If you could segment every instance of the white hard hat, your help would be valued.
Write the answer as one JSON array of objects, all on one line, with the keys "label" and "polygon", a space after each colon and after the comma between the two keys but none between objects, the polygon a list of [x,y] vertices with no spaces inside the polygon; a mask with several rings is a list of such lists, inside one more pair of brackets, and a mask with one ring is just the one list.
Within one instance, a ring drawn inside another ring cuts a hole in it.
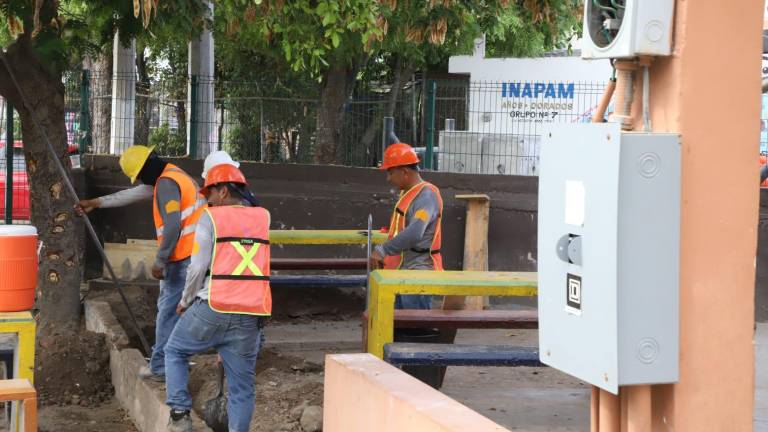
[{"label": "white hard hat", "polygon": [[237,168],[240,164],[232,159],[228,153],[224,151],[214,151],[207,156],[204,162],[202,177],[205,179],[209,171],[215,166],[223,164],[227,164],[232,165]]}]

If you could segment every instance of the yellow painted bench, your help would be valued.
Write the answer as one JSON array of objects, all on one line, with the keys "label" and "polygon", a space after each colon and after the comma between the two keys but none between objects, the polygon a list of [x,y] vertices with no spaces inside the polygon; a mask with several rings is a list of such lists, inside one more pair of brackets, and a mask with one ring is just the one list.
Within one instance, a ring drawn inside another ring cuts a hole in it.
[{"label": "yellow painted bench", "polygon": [[14,364],[13,377],[19,379],[28,379],[30,383],[34,383],[35,330],[37,324],[29,311],[24,312],[4,312],[0,313],[0,334],[17,334],[17,340],[14,352]]},{"label": "yellow painted bench", "polygon": [[537,296],[537,272],[495,272],[473,271],[446,271],[440,272],[425,270],[376,270],[369,276],[369,289],[367,351],[379,358],[383,358],[385,344],[393,342],[394,330],[394,304],[396,294],[443,295],[520,296]]},{"label": "yellow painted bench", "polygon": [[[366,245],[367,241],[366,230],[270,230],[270,244],[295,245]],[[387,234],[372,230],[373,244],[380,244],[385,242],[387,238]]]},{"label": "yellow painted bench", "polygon": [[[13,376],[15,380],[1,381],[0,390],[5,386],[16,388],[17,380],[23,380],[31,386],[34,381],[34,367],[36,327],[36,322],[29,311],[22,312],[0,312],[0,334],[16,334],[16,344],[14,348]],[[32,413],[31,402],[27,401],[28,397],[24,397],[25,401],[15,405],[12,411],[11,430],[20,431],[21,424],[25,422],[19,422],[22,415],[22,408],[31,410],[26,417],[26,426],[35,425],[36,414]]]}]

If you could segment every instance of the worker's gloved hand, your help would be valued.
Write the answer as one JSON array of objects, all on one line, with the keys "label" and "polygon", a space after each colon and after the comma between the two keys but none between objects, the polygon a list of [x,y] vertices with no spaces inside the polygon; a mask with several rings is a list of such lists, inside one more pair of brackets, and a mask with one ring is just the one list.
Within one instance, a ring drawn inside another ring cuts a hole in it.
[{"label": "worker's gloved hand", "polygon": [[153,265],[152,269],[151,270],[152,276],[156,279],[160,280],[164,279],[164,270],[163,268],[156,265]]},{"label": "worker's gloved hand", "polygon": [[376,250],[374,250],[371,255],[370,258],[370,263],[371,269],[378,269],[383,268],[383,263],[384,257]]},{"label": "worker's gloved hand", "polygon": [[76,213],[81,216],[99,207],[100,207],[100,201],[97,197],[93,199],[85,200],[80,200],[74,207]]}]

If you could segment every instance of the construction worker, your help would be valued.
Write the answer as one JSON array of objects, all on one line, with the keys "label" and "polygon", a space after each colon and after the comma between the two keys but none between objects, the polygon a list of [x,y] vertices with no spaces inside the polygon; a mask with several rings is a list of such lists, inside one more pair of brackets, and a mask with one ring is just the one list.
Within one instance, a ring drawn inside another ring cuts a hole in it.
[{"label": "construction worker", "polygon": [[269,276],[270,255],[269,236],[270,213],[257,205],[240,170],[228,163],[213,167],[207,174],[205,185],[201,192],[208,198],[209,206],[200,218],[197,227],[194,250],[187,273],[185,287],[176,312],[182,315],[166,346],[167,402],[171,409],[169,431],[192,432],[192,426],[189,414],[192,407],[192,400],[188,388],[189,373],[186,361],[190,356],[213,348],[217,350],[222,361],[227,379],[229,432],[248,432],[254,406],[254,379],[256,359],[260,347],[263,318],[271,314],[272,304]]},{"label": "construction worker", "polygon": [[[387,181],[400,190],[400,197],[393,211],[388,234],[389,238],[387,242],[376,247],[372,255],[375,266],[387,269],[431,270],[443,271],[442,258],[440,253],[441,241],[441,223],[443,203],[439,189],[421,178],[418,168],[419,159],[415,151],[410,145],[403,143],[395,143],[386,148],[380,169],[386,172]],[[400,309],[431,309],[431,296],[423,295],[397,296],[395,308]]]},{"label": "construction worker", "polygon": [[135,145],[128,148],[121,156],[119,162],[122,171],[134,184],[140,179],[141,185],[109,195],[87,200],[81,200],[75,207],[79,215],[97,208],[111,208],[123,206],[152,198],[154,220],[159,247],[151,270],[152,276],[161,281],[157,304],[158,312],[156,320],[155,341],[148,366],[143,366],[139,373],[140,378],[162,382],[165,378],[165,345],[178,319],[175,309],[181,297],[192,250],[196,223],[206,206],[205,198],[199,194],[197,183],[181,169],[157,156],[152,147]]}]

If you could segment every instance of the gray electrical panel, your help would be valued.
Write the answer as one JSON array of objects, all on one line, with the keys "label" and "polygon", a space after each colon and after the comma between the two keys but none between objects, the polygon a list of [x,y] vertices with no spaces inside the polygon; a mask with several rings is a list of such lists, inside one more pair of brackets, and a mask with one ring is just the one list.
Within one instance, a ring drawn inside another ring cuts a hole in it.
[{"label": "gray electrical panel", "polygon": [[546,364],[613,393],[622,385],[670,383],[678,381],[679,332],[680,138],[678,134],[648,133],[623,133],[617,123],[597,124],[553,124],[546,127],[542,135],[539,186],[538,255],[540,359]]}]

